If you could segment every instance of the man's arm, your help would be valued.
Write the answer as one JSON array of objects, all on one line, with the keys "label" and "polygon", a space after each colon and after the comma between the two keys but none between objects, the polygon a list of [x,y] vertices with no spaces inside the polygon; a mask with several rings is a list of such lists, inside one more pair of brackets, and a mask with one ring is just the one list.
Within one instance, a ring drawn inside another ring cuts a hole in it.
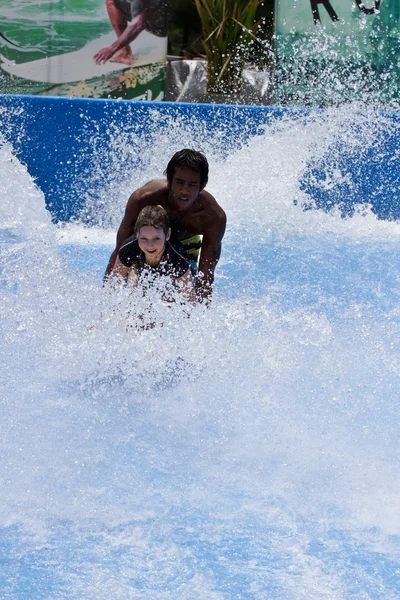
[{"label": "man's arm", "polygon": [[109,277],[118,258],[118,253],[124,241],[128,239],[133,233],[133,227],[134,223],[130,224],[125,215],[125,216],[122,220],[117,233],[117,240],[115,248],[113,252],[110,257],[107,267],[105,271],[103,281],[106,281]]},{"label": "man's arm", "polygon": [[123,242],[133,234],[136,221],[140,212],[146,205],[150,204],[159,203],[161,199],[159,194],[166,186],[166,182],[157,180],[152,180],[134,192],[133,192],[128,201],[126,206],[125,213],[117,233],[116,246],[109,260],[104,277],[104,281],[108,277],[113,267]]},{"label": "man's arm", "polygon": [[97,64],[104,64],[111,59],[113,55],[121,49],[129,45],[143,31],[144,23],[143,13],[140,13],[133,19],[131,23],[122,34],[111,46],[102,49],[97,52],[94,57]]},{"label": "man's arm", "polygon": [[124,241],[133,235],[134,227],[139,213],[142,208],[142,200],[143,192],[146,187],[145,185],[144,187],[137,190],[131,195],[127,203],[124,216],[119,227],[116,238],[116,246],[110,257],[104,276],[104,280],[106,280],[110,274],[112,270],[120,249]]},{"label": "man's arm", "polygon": [[219,211],[215,218],[215,222],[212,227],[204,233],[198,270],[196,281],[196,292],[199,299],[205,299],[209,298],[212,292],[212,287],[214,280],[214,272],[220,256],[221,250],[221,244],[226,228],[226,216],[224,211],[219,206]]},{"label": "man's arm", "polygon": [[126,213],[121,223],[117,233],[116,246],[113,252],[110,257],[104,276],[104,280],[108,279],[111,272],[118,257],[118,253],[124,241],[132,235],[135,221],[132,222],[130,218],[127,218]]}]

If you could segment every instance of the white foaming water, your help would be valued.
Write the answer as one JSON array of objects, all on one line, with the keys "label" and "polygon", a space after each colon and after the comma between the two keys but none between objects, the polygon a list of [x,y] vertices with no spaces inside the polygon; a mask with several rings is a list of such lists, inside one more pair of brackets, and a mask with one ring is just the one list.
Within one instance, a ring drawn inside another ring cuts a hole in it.
[{"label": "white foaming water", "polygon": [[[154,315],[163,325],[142,332],[127,329],[129,290],[112,293],[101,287],[101,276],[115,233],[110,229],[52,225],[41,193],[7,147],[0,149],[2,199],[2,379],[0,545],[2,598],[31,598],[272,599],[393,599],[399,596],[400,498],[398,429],[399,317],[398,301],[399,223],[379,221],[369,210],[344,220],[336,212],[302,211],[299,181],[308,158],[321,154],[339,135],[352,144],[348,123],[356,116],[344,111],[311,119],[279,122],[224,159],[211,139],[202,144],[210,159],[211,176],[208,188],[228,212],[228,227],[211,308],[195,307],[189,319],[181,306],[166,307],[155,299]],[[161,174],[167,156],[192,141],[192,131],[172,131],[170,138],[157,138],[147,167],[119,185],[114,180],[112,200],[100,202],[118,223],[127,194],[142,180]],[[143,147],[144,164],[150,151]]]}]

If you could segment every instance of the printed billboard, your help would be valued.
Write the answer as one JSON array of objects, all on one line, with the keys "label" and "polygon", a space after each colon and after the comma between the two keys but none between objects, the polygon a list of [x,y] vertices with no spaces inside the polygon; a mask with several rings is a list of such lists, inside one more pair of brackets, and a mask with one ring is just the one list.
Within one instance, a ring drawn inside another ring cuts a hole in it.
[{"label": "printed billboard", "polygon": [[39,0],[0,0],[0,93],[29,94],[76,97],[117,98],[144,100],[161,100],[164,96],[168,11],[167,0],[64,0],[43,2]]},{"label": "printed billboard", "polygon": [[276,70],[276,102],[324,106],[354,100],[373,105],[398,107],[400,79],[400,0],[276,0],[275,29],[277,65]]}]

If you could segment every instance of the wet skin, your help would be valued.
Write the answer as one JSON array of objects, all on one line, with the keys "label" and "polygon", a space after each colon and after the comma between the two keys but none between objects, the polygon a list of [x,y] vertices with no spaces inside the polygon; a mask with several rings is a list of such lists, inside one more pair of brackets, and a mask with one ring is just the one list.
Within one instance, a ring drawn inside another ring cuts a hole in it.
[{"label": "wet skin", "polygon": [[100,49],[95,55],[94,59],[97,64],[104,64],[109,61],[131,65],[135,63],[129,44],[133,42],[136,38],[144,29],[144,22],[143,13],[138,14],[129,24],[127,16],[117,8],[112,0],[106,0],[106,6],[110,21],[118,39],[109,47]]},{"label": "wet skin", "polygon": [[196,286],[196,291],[199,299],[206,299],[211,295],[214,278],[214,273],[221,251],[221,243],[224,235],[226,224],[226,215],[213,196],[205,190],[201,189],[199,173],[190,169],[176,167],[171,182],[164,180],[152,180],[134,192],[129,199],[126,207],[124,216],[118,230],[116,247],[110,258],[105,277],[110,273],[117,257],[119,249],[124,241],[133,234],[135,222],[141,210],[148,205],[162,205],[166,210],[171,222],[172,233],[176,230],[184,231],[193,235],[198,234],[203,236]]}]

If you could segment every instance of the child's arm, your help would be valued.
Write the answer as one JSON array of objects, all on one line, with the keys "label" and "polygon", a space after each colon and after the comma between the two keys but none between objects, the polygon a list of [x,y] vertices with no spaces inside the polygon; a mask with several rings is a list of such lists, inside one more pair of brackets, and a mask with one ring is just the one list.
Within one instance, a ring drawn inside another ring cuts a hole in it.
[{"label": "child's arm", "polygon": [[118,255],[108,279],[112,280],[113,284],[120,284],[125,281],[125,279],[131,269],[123,264],[120,260]]},{"label": "child's arm", "polygon": [[132,287],[136,287],[138,283],[138,278],[136,270],[133,267],[129,269],[129,273],[127,279],[127,285],[131,286]]},{"label": "child's arm", "polygon": [[185,274],[175,280],[176,285],[179,290],[188,302],[195,304],[196,300],[195,288],[194,287],[192,273],[189,267]]}]

